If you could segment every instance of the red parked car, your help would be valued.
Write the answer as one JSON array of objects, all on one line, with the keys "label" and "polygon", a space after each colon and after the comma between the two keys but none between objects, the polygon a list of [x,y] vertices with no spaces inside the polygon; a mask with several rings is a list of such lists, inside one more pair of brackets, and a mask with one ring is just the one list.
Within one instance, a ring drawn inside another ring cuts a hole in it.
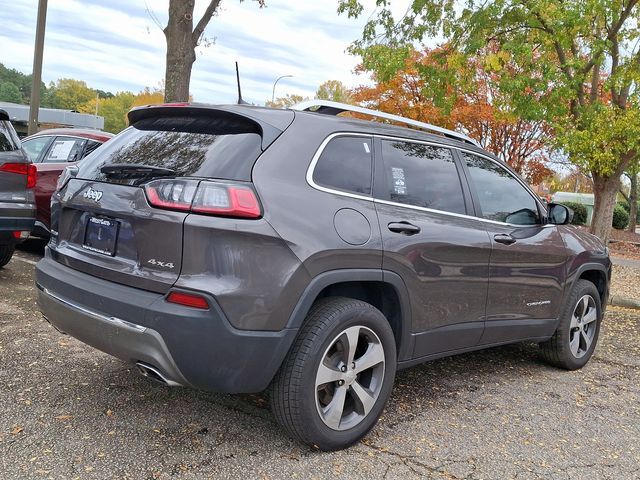
[{"label": "red parked car", "polygon": [[48,237],[50,225],[50,203],[51,195],[55,191],[58,178],[66,166],[73,165],[111,138],[113,134],[96,130],[65,128],[44,130],[22,140],[22,146],[37,169],[37,180],[35,193],[37,208],[36,221],[33,234],[37,236]]}]

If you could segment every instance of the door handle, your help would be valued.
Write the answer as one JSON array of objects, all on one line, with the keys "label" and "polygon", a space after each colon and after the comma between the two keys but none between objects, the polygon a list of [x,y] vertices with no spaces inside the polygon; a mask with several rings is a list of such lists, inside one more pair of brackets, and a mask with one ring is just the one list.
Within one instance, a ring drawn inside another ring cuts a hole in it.
[{"label": "door handle", "polygon": [[497,234],[494,236],[494,240],[498,243],[509,245],[516,243],[516,239],[512,236],[508,234]]},{"label": "door handle", "polygon": [[406,235],[413,235],[418,233],[422,230],[417,226],[405,221],[400,222],[393,222],[388,224],[388,228],[391,232],[398,233]]}]

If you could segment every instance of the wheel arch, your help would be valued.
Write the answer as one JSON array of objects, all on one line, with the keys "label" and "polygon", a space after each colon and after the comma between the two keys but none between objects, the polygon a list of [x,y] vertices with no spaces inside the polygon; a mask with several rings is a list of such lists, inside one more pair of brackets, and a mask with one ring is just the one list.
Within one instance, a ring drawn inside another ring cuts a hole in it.
[{"label": "wheel arch", "polygon": [[315,277],[306,288],[293,311],[287,324],[287,328],[299,329],[303,324],[313,304],[319,299],[331,296],[340,296],[362,300],[373,305],[384,313],[391,326],[395,336],[399,362],[409,359],[413,350],[413,340],[410,333],[411,317],[409,298],[406,286],[400,276],[392,272],[374,269],[343,269],[325,272]]},{"label": "wheel arch", "polygon": [[609,273],[605,265],[598,263],[585,263],[578,268],[573,276],[570,286],[567,290],[567,295],[564,297],[567,298],[578,280],[583,279],[589,281],[595,285],[600,295],[600,299],[603,310],[606,306],[608,300],[609,290]]}]

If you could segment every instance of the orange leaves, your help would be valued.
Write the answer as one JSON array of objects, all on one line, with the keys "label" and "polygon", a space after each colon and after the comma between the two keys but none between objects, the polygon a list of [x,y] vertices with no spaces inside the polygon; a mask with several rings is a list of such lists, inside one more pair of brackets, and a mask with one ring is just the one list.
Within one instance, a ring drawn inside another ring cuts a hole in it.
[{"label": "orange leaves", "polygon": [[[375,83],[371,86],[361,86],[353,91],[353,99],[364,106],[438,125],[447,128],[465,132],[477,140],[487,149],[507,162],[530,182],[537,183],[550,175],[550,171],[545,165],[548,158],[546,147],[548,127],[544,122],[523,120],[517,117],[509,105],[508,96],[500,91],[499,75],[485,68],[485,62],[479,57],[466,57],[448,45],[421,52],[414,51],[406,58],[403,69],[398,71],[389,80],[381,81],[375,71],[370,72]],[[509,63],[509,58],[499,58],[501,69],[507,71],[516,67]]]}]

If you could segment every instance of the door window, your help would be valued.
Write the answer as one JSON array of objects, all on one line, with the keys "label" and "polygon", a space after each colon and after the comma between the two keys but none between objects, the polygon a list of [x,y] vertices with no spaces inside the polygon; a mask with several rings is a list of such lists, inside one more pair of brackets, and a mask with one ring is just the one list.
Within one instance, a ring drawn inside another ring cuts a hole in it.
[{"label": "door window", "polygon": [[56,137],[42,162],[53,163],[72,162],[80,160],[86,139],[82,139],[69,137]]},{"label": "door window", "polygon": [[333,189],[359,194],[371,195],[372,161],[372,140],[368,137],[343,136],[332,139],[325,147],[316,165],[313,175],[313,181],[318,185]]},{"label": "door window", "polygon": [[385,182],[385,193],[390,201],[453,213],[465,214],[466,210],[463,192],[459,174],[451,151],[446,148],[402,141],[392,141],[382,140],[382,152]]},{"label": "door window", "polygon": [[492,161],[466,152],[460,152],[469,170],[471,180],[475,187],[480,205],[482,217],[486,219],[518,225],[533,225],[541,223],[537,204],[532,196],[522,185],[507,169]]}]

